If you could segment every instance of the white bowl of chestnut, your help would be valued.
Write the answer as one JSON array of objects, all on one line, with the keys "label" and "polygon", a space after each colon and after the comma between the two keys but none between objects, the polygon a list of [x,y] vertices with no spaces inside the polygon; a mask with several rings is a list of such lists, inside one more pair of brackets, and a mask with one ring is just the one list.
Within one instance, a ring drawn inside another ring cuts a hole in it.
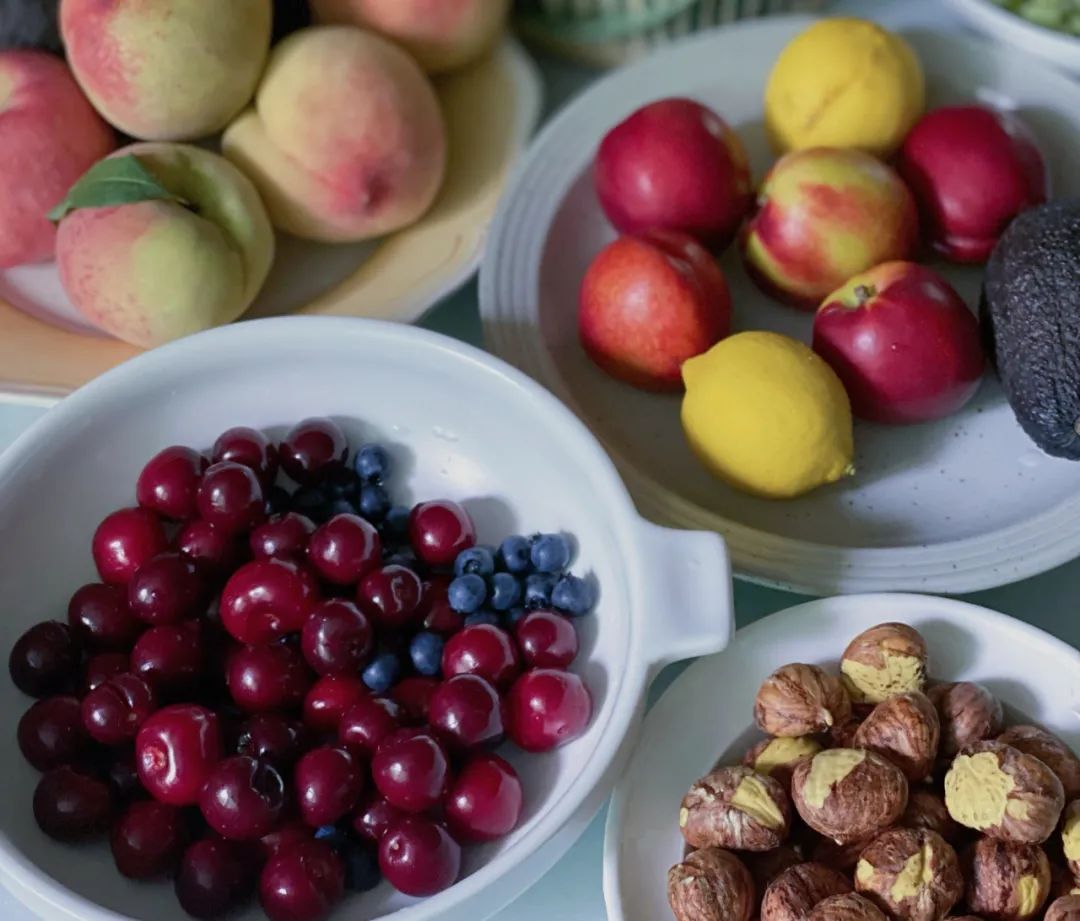
[{"label": "white bowl of chestnut", "polygon": [[780,612],[740,630],[725,651],[695,663],[667,691],[646,719],[642,740],[614,795],[605,836],[604,885],[609,921],[936,921],[947,918],[968,921],[1079,921],[1080,908],[1080,651],[1028,625],[981,607],[930,596],[885,594],[822,599]]}]

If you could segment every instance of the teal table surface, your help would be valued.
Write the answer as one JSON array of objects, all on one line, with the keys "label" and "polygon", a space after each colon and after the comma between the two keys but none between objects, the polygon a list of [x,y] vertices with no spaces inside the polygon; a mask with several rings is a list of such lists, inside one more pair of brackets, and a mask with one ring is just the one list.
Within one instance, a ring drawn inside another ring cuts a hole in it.
[{"label": "teal table surface", "polygon": [[[598,921],[605,916],[601,886],[601,872],[604,812],[600,813],[568,854],[537,884],[495,917],[500,921]],[[999,610],[1036,625],[1076,646],[1080,646],[1080,608],[1076,601],[1080,588],[1080,559],[1032,579],[968,596],[964,599]],[[939,0],[841,0],[828,5],[831,12],[871,16],[892,27],[908,25],[958,30],[963,26],[945,10]],[[424,327],[477,344],[483,344],[475,281],[439,304],[420,323]],[[735,591],[737,622],[740,627],[771,613],[804,601],[806,597],[737,581]],[[546,109],[550,113],[583,88],[595,73],[560,62],[542,61],[547,95]],[[0,403],[0,450],[5,448],[46,410],[31,406]],[[10,921],[30,921],[32,916],[0,888],[0,918]],[[651,694],[655,698],[681,670],[676,666],[660,676]]]}]

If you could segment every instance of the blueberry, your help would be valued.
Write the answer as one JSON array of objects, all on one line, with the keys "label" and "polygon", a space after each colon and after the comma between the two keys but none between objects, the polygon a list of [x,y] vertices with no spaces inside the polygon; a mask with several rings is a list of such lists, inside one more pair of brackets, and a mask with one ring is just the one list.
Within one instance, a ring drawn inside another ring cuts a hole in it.
[{"label": "blueberry", "polygon": [[372,522],[382,521],[391,508],[391,500],[389,495],[383,487],[378,485],[366,485],[361,489],[359,501],[359,511],[362,516]]},{"label": "blueberry", "polygon": [[451,608],[462,613],[469,614],[478,610],[484,602],[487,596],[487,585],[483,578],[476,574],[469,573],[456,578],[449,584],[447,597]]},{"label": "blueberry", "polygon": [[526,576],[524,596],[525,607],[532,609],[550,607],[552,592],[556,583],[556,576],[544,573],[536,573]]},{"label": "blueberry", "polygon": [[495,568],[494,554],[492,548],[485,546],[477,546],[462,551],[457,557],[454,564],[454,574],[458,576],[469,573],[486,577],[492,574]]},{"label": "blueberry", "polygon": [[424,676],[436,676],[440,673],[443,647],[443,639],[432,632],[423,631],[416,634],[410,643],[409,654],[416,672]]},{"label": "blueberry", "polygon": [[588,613],[596,603],[595,593],[592,584],[586,580],[571,574],[561,576],[553,589],[551,597],[552,605],[561,612],[575,616],[581,616]]},{"label": "blueberry", "polygon": [[407,506],[393,506],[388,511],[382,523],[384,532],[390,537],[396,540],[404,540],[408,534],[408,526],[410,510]]},{"label": "blueberry", "polygon": [[525,608],[518,606],[509,609],[502,614],[502,625],[505,630],[512,633],[521,619],[525,616],[527,612]]},{"label": "blueberry", "polygon": [[384,558],[383,565],[399,565],[412,570],[418,574],[423,574],[424,568],[416,558],[411,548],[403,547],[397,551],[387,554]]},{"label": "blueberry", "polygon": [[390,475],[391,463],[388,453],[380,444],[367,444],[360,447],[356,455],[354,465],[356,474],[366,483],[380,483]]},{"label": "blueberry", "polygon": [[366,892],[375,888],[381,882],[381,877],[376,850],[356,842],[350,842],[338,852],[344,866],[346,887],[350,890],[356,892]]},{"label": "blueberry", "polygon": [[278,485],[272,485],[266,493],[266,511],[268,515],[276,515],[283,514],[291,510],[293,506],[293,499],[289,492],[284,488]]},{"label": "blueberry", "polygon": [[499,626],[499,616],[493,611],[489,609],[482,609],[465,617],[463,626],[468,627],[478,625],[484,625]]},{"label": "blueberry", "polygon": [[321,485],[321,489],[329,499],[340,498],[345,498],[355,502],[359,497],[361,484],[359,478],[354,471],[348,468],[337,468],[330,471]]},{"label": "blueberry", "polygon": [[344,830],[334,825],[328,825],[317,828],[313,836],[317,840],[324,841],[338,852],[348,844],[348,836]]},{"label": "blueberry", "polygon": [[291,498],[291,510],[308,517],[317,523],[327,520],[327,510],[328,500],[326,495],[317,487],[305,486],[294,492]]},{"label": "blueberry", "polygon": [[511,573],[522,574],[529,572],[532,567],[529,542],[524,536],[514,535],[505,539],[500,546],[498,554],[500,563],[505,570]]},{"label": "blueberry", "polygon": [[357,510],[355,503],[346,497],[335,497],[328,500],[325,505],[323,513],[325,522],[337,515],[344,514],[356,515]]},{"label": "blueberry", "polygon": [[513,574],[500,572],[495,574],[490,581],[491,590],[490,601],[491,607],[498,611],[504,611],[518,604],[522,597],[522,584]]},{"label": "blueberry", "polygon": [[362,672],[362,679],[364,683],[373,693],[382,694],[389,690],[396,682],[400,674],[401,666],[398,657],[392,653],[384,652],[375,656]]},{"label": "blueberry", "polygon": [[531,561],[536,570],[542,573],[557,573],[565,569],[570,564],[571,550],[570,544],[566,537],[561,534],[543,534],[538,536],[532,541],[530,555]]}]

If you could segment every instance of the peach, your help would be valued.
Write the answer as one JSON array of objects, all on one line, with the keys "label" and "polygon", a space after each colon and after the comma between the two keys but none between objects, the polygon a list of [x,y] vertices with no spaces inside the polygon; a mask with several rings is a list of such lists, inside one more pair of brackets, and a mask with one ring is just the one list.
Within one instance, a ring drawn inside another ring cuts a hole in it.
[{"label": "peach", "polygon": [[285,39],[272,52],[266,75],[257,92],[255,105],[228,128],[223,138],[223,153],[256,182],[276,227],[299,237],[327,242],[355,242],[391,232],[415,221],[428,209],[442,184],[446,159],[446,135],[440,106],[431,84],[415,62],[400,48],[372,33],[348,26],[325,26],[302,30]]},{"label": "peach", "polygon": [[272,0],[96,0],[63,0],[60,11],[61,29],[71,68],[92,103],[113,125],[133,137],[150,140],[190,140],[220,131],[251,99],[267,57],[271,32]]},{"label": "peach", "polygon": [[115,147],[115,135],[86,100],[65,64],[51,54],[35,51],[0,51],[0,186],[0,268],[51,260],[54,253],[56,229],[46,216],[84,171]]},{"label": "peach", "polygon": [[273,258],[275,241],[269,219],[252,183],[223,157],[201,148],[168,143],[142,143],[118,151],[116,156],[132,154],[164,187],[182,201],[151,200],[107,207],[88,207],[71,211],[59,224],[57,255],[62,285],[76,308],[92,323],[115,336],[142,347],[151,347],[237,318],[250,305],[265,280]]},{"label": "peach", "polygon": [[429,74],[442,73],[457,69],[475,60],[491,47],[505,26],[510,0],[313,0],[312,5],[318,21],[330,24],[352,24],[368,28],[380,33],[406,48]]}]

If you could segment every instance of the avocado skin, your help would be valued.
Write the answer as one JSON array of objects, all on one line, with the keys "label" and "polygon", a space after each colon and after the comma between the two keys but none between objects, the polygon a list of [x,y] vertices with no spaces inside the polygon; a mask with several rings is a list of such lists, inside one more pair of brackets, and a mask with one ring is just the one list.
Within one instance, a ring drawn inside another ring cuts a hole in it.
[{"label": "avocado skin", "polygon": [[1053,456],[1080,461],[1080,305],[1080,199],[1057,200],[1021,214],[1012,222],[995,247],[986,268],[980,310],[988,354],[997,370],[1008,401],[1023,429],[1042,450]]}]

